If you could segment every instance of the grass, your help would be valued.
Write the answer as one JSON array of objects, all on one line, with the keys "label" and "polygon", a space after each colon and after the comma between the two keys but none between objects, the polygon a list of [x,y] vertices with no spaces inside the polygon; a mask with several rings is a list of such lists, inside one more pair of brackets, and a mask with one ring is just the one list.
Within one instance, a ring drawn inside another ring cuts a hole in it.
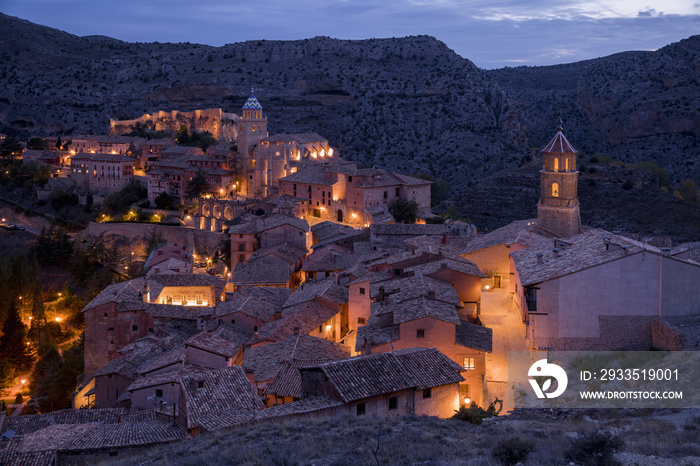
[{"label": "grass", "polygon": [[412,416],[384,418],[358,417],[292,419],[262,422],[166,445],[123,453],[109,459],[108,465],[160,465],[177,464],[182,466],[231,464],[252,465],[294,465],[309,464],[330,466],[351,464],[374,465],[431,464],[448,465],[469,464],[491,466],[510,464],[536,465],[587,464],[619,464],[620,454],[633,453],[671,459],[679,464],[696,464],[700,459],[699,410],[658,411],[640,410],[619,410],[597,411],[570,411],[565,418],[553,419],[542,412],[526,412],[484,420],[482,425],[473,425],[464,421]]}]

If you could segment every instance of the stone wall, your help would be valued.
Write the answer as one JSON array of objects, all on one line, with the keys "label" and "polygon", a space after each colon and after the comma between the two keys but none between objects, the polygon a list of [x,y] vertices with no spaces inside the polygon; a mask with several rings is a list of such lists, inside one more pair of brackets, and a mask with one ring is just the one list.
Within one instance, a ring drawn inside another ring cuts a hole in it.
[{"label": "stone wall", "polygon": [[546,349],[560,351],[615,351],[619,350],[646,351],[650,350],[653,344],[652,339],[652,326],[655,316],[599,316],[600,337],[596,338],[557,337],[534,337],[533,342],[533,350]]},{"label": "stone wall", "polygon": [[181,112],[176,110],[168,112],[160,111],[153,114],[145,114],[138,118],[129,120],[118,120],[110,119],[110,134],[120,135],[131,132],[137,124],[145,125],[157,131],[163,131],[176,132],[181,125],[185,125],[189,131],[203,132],[208,131],[219,141],[235,141],[237,137],[236,123],[239,117],[237,114],[223,112],[221,108],[216,109],[196,110],[189,112]]},{"label": "stone wall", "polygon": [[135,223],[90,223],[82,233],[82,237],[89,240],[103,235],[107,237],[118,237],[126,239],[133,243],[139,241],[145,242],[152,238],[155,230],[156,236],[161,237],[164,241],[185,244],[189,248],[196,246],[198,251],[202,249],[213,251],[224,239],[220,233],[194,229],[181,226],[171,226]]}]

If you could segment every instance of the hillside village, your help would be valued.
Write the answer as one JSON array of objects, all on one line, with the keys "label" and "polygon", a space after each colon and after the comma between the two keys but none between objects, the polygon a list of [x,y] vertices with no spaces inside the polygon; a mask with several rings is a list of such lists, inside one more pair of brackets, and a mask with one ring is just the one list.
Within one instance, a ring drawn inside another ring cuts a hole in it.
[{"label": "hillside village", "polygon": [[[214,117],[228,120],[219,144],[204,150],[171,142],[117,134],[73,137],[69,146],[58,138],[47,138],[48,151],[23,150],[23,160],[51,165],[53,173],[48,186],[73,186],[95,202],[135,181],[146,187],[151,204],[165,195],[176,205],[197,207],[175,212],[180,226],[167,227],[230,240],[230,263],[204,269],[189,241],[170,241],[149,252],[142,276],[109,285],[82,310],[85,323],[84,380],[73,395],[74,409],[26,416],[0,416],[0,434],[12,433],[0,453],[0,460],[10,464],[116,456],[121,449],[193,437],[254,422],[302,417],[424,415],[448,418],[462,406],[488,406],[494,399],[507,400],[508,351],[561,350],[697,350],[700,346],[700,246],[696,243],[674,245],[581,225],[578,197],[577,149],[565,136],[561,116],[550,142],[543,146],[538,218],[515,222],[483,235],[463,221],[436,221],[431,211],[431,182],[380,168],[363,168],[347,160],[318,133],[269,135],[263,107],[252,91],[238,115],[213,112]],[[411,220],[397,219],[396,203],[409,206]],[[127,132],[126,124],[112,121],[112,133]],[[196,178],[205,178],[203,190],[192,190]],[[189,131],[200,131],[192,115]]]}]

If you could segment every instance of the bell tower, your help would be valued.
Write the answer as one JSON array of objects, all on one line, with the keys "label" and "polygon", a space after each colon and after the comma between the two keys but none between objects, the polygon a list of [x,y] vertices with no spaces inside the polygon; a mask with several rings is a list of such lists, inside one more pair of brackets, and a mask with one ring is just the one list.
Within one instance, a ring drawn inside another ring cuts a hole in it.
[{"label": "bell tower", "polygon": [[251,95],[242,107],[242,114],[237,123],[238,138],[237,139],[238,151],[240,155],[247,158],[252,156],[251,149],[259,140],[268,136],[267,123],[267,118],[263,114],[263,108],[255,96],[251,88]]},{"label": "bell tower", "polygon": [[561,114],[558,119],[557,133],[542,151],[543,159],[543,166],[540,172],[540,199],[538,205],[538,226],[553,233],[559,237],[564,238],[581,233],[580,209],[577,194],[578,175],[577,166],[577,150],[572,146],[563,133]]}]

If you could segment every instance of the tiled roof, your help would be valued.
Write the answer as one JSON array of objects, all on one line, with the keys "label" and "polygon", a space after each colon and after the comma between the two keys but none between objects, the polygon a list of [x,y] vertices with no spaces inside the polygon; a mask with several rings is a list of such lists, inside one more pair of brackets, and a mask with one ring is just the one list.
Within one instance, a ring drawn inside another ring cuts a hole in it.
[{"label": "tiled roof", "polygon": [[435,299],[431,299],[424,296],[421,296],[416,298],[395,303],[372,303],[372,314],[381,315],[389,312],[393,312],[393,324],[399,324],[423,318],[428,317],[454,324],[459,325],[459,319],[455,305],[446,303]]},{"label": "tiled roof", "polygon": [[258,249],[249,257],[249,262],[264,258],[266,256],[274,256],[286,262],[291,265],[295,264],[306,256],[307,251],[305,248],[301,248],[291,243],[285,242],[276,245]]},{"label": "tiled roof", "polygon": [[259,415],[259,419],[273,418],[283,416],[304,414],[342,406],[344,402],[324,397],[309,397],[290,403],[277,405],[263,410]]},{"label": "tiled roof", "polygon": [[395,222],[395,218],[389,213],[388,207],[384,204],[379,204],[366,208],[367,212],[372,216],[371,223],[376,224],[392,224]]},{"label": "tiled roof", "polygon": [[248,335],[245,335],[245,338],[240,338],[235,341],[229,340],[208,332],[201,332],[188,339],[185,343],[186,347],[190,346],[198,349],[212,353],[229,358],[235,356],[240,350]]},{"label": "tiled roof", "polygon": [[[599,229],[587,229],[582,233],[568,238],[564,241],[549,242],[537,247],[533,246],[511,253],[520,277],[523,286],[532,285],[557,278],[644,251],[660,254],[660,249],[634,240]],[[538,263],[538,254],[542,254],[542,264]],[[606,242],[609,243],[606,250]]]},{"label": "tiled roof", "polygon": [[[427,296],[430,291],[435,293],[435,300],[444,302],[458,307],[461,303],[455,290],[450,283],[449,283],[417,273],[414,276],[394,278],[386,281],[381,281],[375,282],[370,279],[370,296],[375,299],[380,292],[380,288],[384,288],[385,301],[391,303],[397,303]],[[387,274],[382,272],[372,275],[387,276]],[[389,272],[388,276],[392,276]]]},{"label": "tiled roof", "polygon": [[323,301],[325,301],[339,305],[342,305],[348,302],[348,292],[346,288],[335,283],[334,278],[330,277],[326,279],[314,282],[305,282],[294,291],[287,300],[283,306],[286,307],[317,299]]},{"label": "tiled roof", "polygon": [[462,368],[434,348],[411,348],[387,353],[381,353],[329,362],[318,366],[339,394],[342,400],[346,403],[375,396],[387,394],[406,389],[425,389],[463,381],[461,374]]},{"label": "tiled roof", "polygon": [[330,238],[341,237],[348,233],[355,233],[356,231],[354,228],[347,225],[337,223],[330,221],[324,221],[311,226],[310,230],[319,241],[319,242]]},{"label": "tiled roof", "polygon": [[301,376],[299,372],[299,368],[308,367],[314,367],[329,361],[326,359],[321,360],[305,360],[283,361],[272,383],[264,391],[265,394],[297,398],[302,398]]},{"label": "tiled roof", "polygon": [[405,247],[417,252],[424,251],[430,253],[437,253],[442,252],[451,255],[459,255],[465,250],[468,243],[473,240],[471,237],[466,237],[447,235],[444,243],[442,238],[424,235],[410,238],[403,241]]},{"label": "tiled roof", "polygon": [[125,408],[100,408],[102,409],[79,410],[69,409],[40,414],[6,417],[1,431],[14,430],[17,435],[29,434],[52,425],[65,424],[79,424],[101,422],[110,424],[119,422],[120,416],[126,413]]},{"label": "tiled roof", "polygon": [[147,273],[148,277],[149,277],[155,274],[173,274],[188,273],[191,269],[191,263],[181,260],[174,258],[169,258],[160,262],[154,263]]},{"label": "tiled roof", "polygon": [[352,186],[360,188],[380,187],[384,186],[407,185],[428,185],[433,183],[430,181],[396,173],[381,169],[360,169],[351,175],[359,177],[352,182]]},{"label": "tiled roof", "polygon": [[474,263],[458,256],[452,257],[444,257],[443,259],[422,264],[404,269],[408,272],[412,271],[418,273],[429,275],[445,270],[451,270],[478,277],[484,278],[484,275]]},{"label": "tiled roof", "polygon": [[550,142],[542,149],[542,153],[561,153],[574,154],[578,152],[571,144],[565,136],[560,127],[557,132]]},{"label": "tiled roof", "polygon": [[256,383],[272,380],[277,373],[282,362],[297,359],[332,359],[345,358],[349,356],[349,351],[343,345],[301,333],[297,335],[292,335],[284,340],[250,348],[246,348],[242,365],[244,369],[250,369],[254,370]]},{"label": "tiled roof", "polygon": [[83,308],[82,312],[86,311],[111,302],[119,303],[123,301],[142,301],[138,294],[142,291],[145,280],[144,278],[138,278],[136,279],[107,286],[102,292]]},{"label": "tiled roof", "polygon": [[358,328],[357,333],[355,352],[361,352],[365,347],[365,340],[372,345],[388,344],[399,339],[400,337],[400,327],[398,324],[394,324],[384,327],[380,325],[378,316],[371,316],[367,324]]},{"label": "tiled roof", "polygon": [[297,171],[280,179],[279,181],[298,183],[313,184],[327,186],[332,186],[338,182],[337,180],[330,177],[326,177],[324,174],[324,170],[322,166],[304,166]]},{"label": "tiled roof", "polygon": [[212,313],[212,308],[197,306],[183,306],[163,304],[149,304],[146,308],[146,313],[152,317],[157,318],[165,318],[185,320],[196,320],[198,318]]},{"label": "tiled roof", "polygon": [[460,324],[456,328],[455,342],[459,345],[486,352],[492,352],[492,329],[487,327],[480,326],[466,321],[461,321]]},{"label": "tiled roof", "polygon": [[256,261],[251,263],[245,264],[241,262],[236,263],[232,272],[232,276],[231,281],[236,284],[247,284],[251,285],[260,284],[277,284],[286,285],[290,279],[290,270],[288,265],[284,264],[272,264],[262,261]]},{"label": "tiled roof", "polygon": [[218,302],[214,310],[214,318],[229,315],[236,312],[240,312],[252,317],[260,317],[263,322],[267,322],[272,317],[274,313],[281,309],[292,292],[290,288],[264,287],[256,287],[244,286],[232,294],[227,294],[225,301]]},{"label": "tiled roof", "polygon": [[301,333],[308,334],[340,312],[316,302],[311,301],[294,305],[284,309],[284,316],[281,322],[276,321],[263,325],[259,332],[259,337],[277,340],[281,340],[293,334],[295,327],[299,327]]},{"label": "tiled roof", "polygon": [[[215,430],[240,424],[254,419],[257,411],[265,407],[240,366],[233,366],[209,372],[200,377],[182,377],[181,385],[185,393],[185,401],[187,412],[187,427],[192,428],[200,426],[210,432]],[[199,389],[199,382],[203,382],[203,386]]]},{"label": "tiled roof", "polygon": [[198,365],[186,363],[182,366],[178,366],[170,371],[142,377],[135,380],[126,390],[130,392],[150,387],[171,383],[179,383],[180,378],[187,376],[200,376],[210,369]]},{"label": "tiled roof", "polygon": [[261,217],[255,217],[252,221],[231,226],[229,233],[234,234],[258,234],[271,229],[284,225],[289,225],[302,231],[305,232],[309,231],[309,227],[306,221],[293,216],[278,214],[268,214]]},{"label": "tiled roof", "polygon": [[370,226],[370,231],[372,235],[409,235],[413,236],[432,235],[440,235],[449,234],[450,232],[445,224],[374,224]]},{"label": "tiled roof", "polygon": [[478,236],[468,243],[461,254],[465,254],[502,244],[508,246],[514,243],[522,244],[526,246],[549,242],[552,240],[543,235],[541,231],[537,227],[537,223],[536,219],[516,221],[488,233]]},{"label": "tiled roof", "polygon": [[242,109],[257,109],[262,110],[263,108],[257,99],[252,91],[249,97],[242,107]]},{"label": "tiled roof", "polygon": [[344,254],[336,253],[329,248],[320,248],[322,249],[317,249],[306,258],[302,267],[302,271],[330,271],[343,270],[351,267],[357,263],[359,259],[355,254]]}]

